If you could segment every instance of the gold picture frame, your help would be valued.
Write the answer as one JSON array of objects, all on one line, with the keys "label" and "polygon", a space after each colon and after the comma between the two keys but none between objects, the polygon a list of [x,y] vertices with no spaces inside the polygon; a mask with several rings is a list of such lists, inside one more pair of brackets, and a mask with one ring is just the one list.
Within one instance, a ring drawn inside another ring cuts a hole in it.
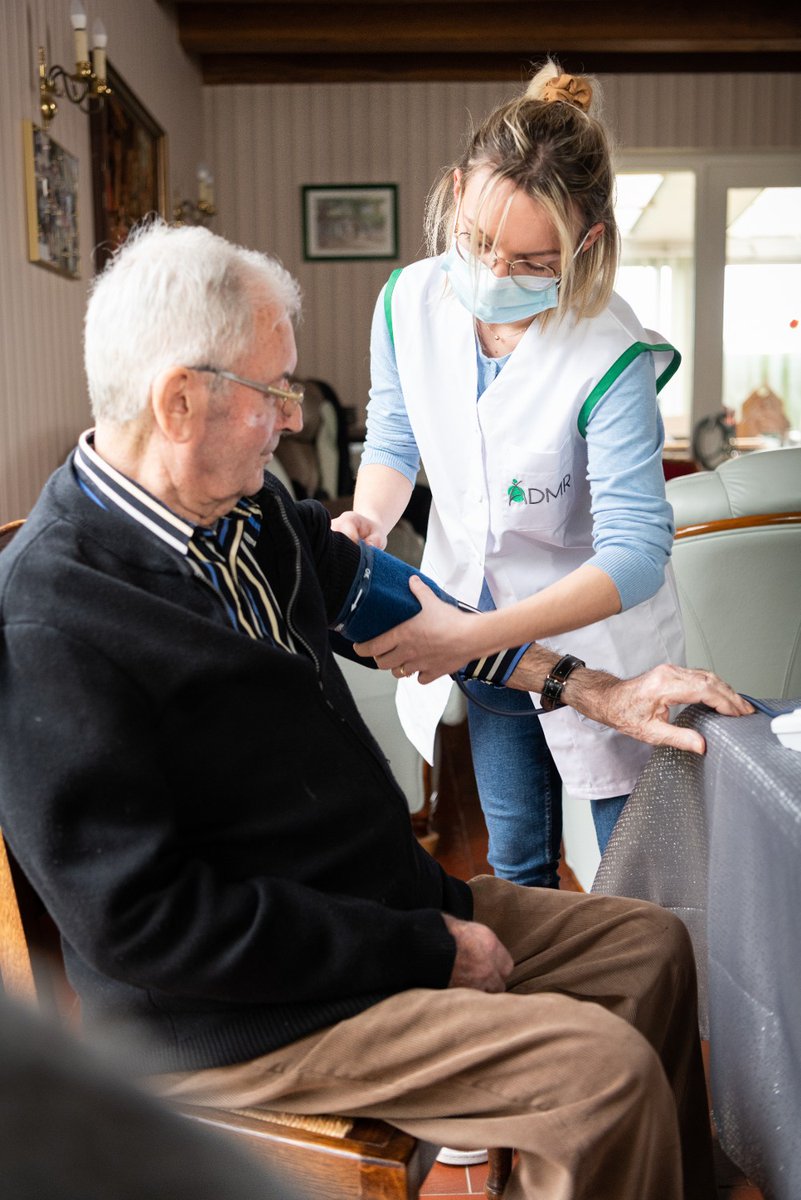
[{"label": "gold picture frame", "polygon": [[108,64],[108,81],[111,91],[101,106],[90,113],[90,130],[95,230],[94,267],[98,272],[135,225],[151,214],[167,216],[167,138],[163,129],[113,67]]},{"label": "gold picture frame", "polygon": [[80,256],[78,214],[78,158],[61,147],[47,132],[30,121],[24,120],[23,127],[28,247],[29,261],[71,279],[80,279]]}]

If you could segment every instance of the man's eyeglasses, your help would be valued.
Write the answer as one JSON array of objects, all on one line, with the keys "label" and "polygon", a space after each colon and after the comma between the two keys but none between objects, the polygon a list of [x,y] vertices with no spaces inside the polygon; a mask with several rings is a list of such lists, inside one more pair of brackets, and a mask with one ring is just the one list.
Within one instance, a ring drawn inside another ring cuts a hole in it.
[{"label": "man's eyeglasses", "polygon": [[303,404],[305,392],[303,385],[287,382],[285,387],[262,383],[241,377],[230,371],[209,366],[191,368],[202,373],[210,373],[252,389],[260,393],[274,398],[280,402],[278,406],[283,416],[288,418]]}]

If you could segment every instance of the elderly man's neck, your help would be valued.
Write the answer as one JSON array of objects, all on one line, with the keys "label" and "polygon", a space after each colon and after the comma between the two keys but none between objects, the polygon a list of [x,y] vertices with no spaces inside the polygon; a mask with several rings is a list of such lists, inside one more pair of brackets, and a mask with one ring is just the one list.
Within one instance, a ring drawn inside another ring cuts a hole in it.
[{"label": "elderly man's neck", "polygon": [[155,422],[145,419],[120,424],[98,421],[94,433],[94,449],[103,460],[125,477],[135,482],[177,515],[197,525],[210,526],[233,507],[239,497],[226,497],[219,500],[196,494],[190,469],[191,456],[161,435]]}]

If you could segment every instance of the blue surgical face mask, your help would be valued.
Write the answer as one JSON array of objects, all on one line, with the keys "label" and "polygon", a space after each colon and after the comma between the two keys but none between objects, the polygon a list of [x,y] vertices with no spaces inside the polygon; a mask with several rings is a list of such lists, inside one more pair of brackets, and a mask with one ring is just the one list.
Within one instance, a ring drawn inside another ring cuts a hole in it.
[{"label": "blue surgical face mask", "polygon": [[469,263],[459,255],[454,241],[443,259],[442,268],[448,275],[451,286],[462,305],[477,318],[489,324],[509,324],[529,318],[558,305],[558,280],[527,277],[516,281],[509,276],[497,277],[487,265],[476,260]]},{"label": "blue surgical face mask", "polygon": [[[557,307],[559,278],[496,276],[492,268],[471,255],[469,261],[458,253],[456,239],[461,201],[461,197],[456,209],[454,235],[451,246],[442,261],[442,269],[447,273],[455,294],[464,307],[475,317],[488,324],[509,324],[534,317],[540,313]],[[578,256],[590,234],[589,228],[582,238],[572,256],[573,260]]]},{"label": "blue surgical face mask", "polygon": [[526,319],[553,308],[558,304],[558,279],[546,279],[534,277],[525,277],[516,282],[509,276],[497,277],[487,265],[475,260],[469,263],[459,255],[454,241],[442,260],[442,268],[448,275],[449,281],[459,301],[475,317],[488,324],[509,324]]}]

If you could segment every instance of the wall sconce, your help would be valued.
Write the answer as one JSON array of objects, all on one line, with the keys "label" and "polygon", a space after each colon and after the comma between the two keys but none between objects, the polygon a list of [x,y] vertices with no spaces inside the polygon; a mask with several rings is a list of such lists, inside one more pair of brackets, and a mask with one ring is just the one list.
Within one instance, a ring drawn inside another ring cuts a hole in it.
[{"label": "wall sconce", "polygon": [[91,62],[88,44],[86,11],[81,0],[71,0],[70,18],[73,29],[75,53],[75,73],[69,73],[61,66],[55,65],[48,69],[43,46],[38,47],[40,108],[45,127],[55,117],[58,108],[56,98],[66,98],[86,113],[90,112],[92,103],[101,104],[111,91],[107,83],[106,55],[107,37],[102,21],[95,20],[92,31]]},{"label": "wall sconce", "polygon": [[207,167],[201,164],[197,169],[198,201],[176,199],[173,210],[173,224],[178,226],[187,225],[206,225],[217,212],[214,202],[214,179]]}]

